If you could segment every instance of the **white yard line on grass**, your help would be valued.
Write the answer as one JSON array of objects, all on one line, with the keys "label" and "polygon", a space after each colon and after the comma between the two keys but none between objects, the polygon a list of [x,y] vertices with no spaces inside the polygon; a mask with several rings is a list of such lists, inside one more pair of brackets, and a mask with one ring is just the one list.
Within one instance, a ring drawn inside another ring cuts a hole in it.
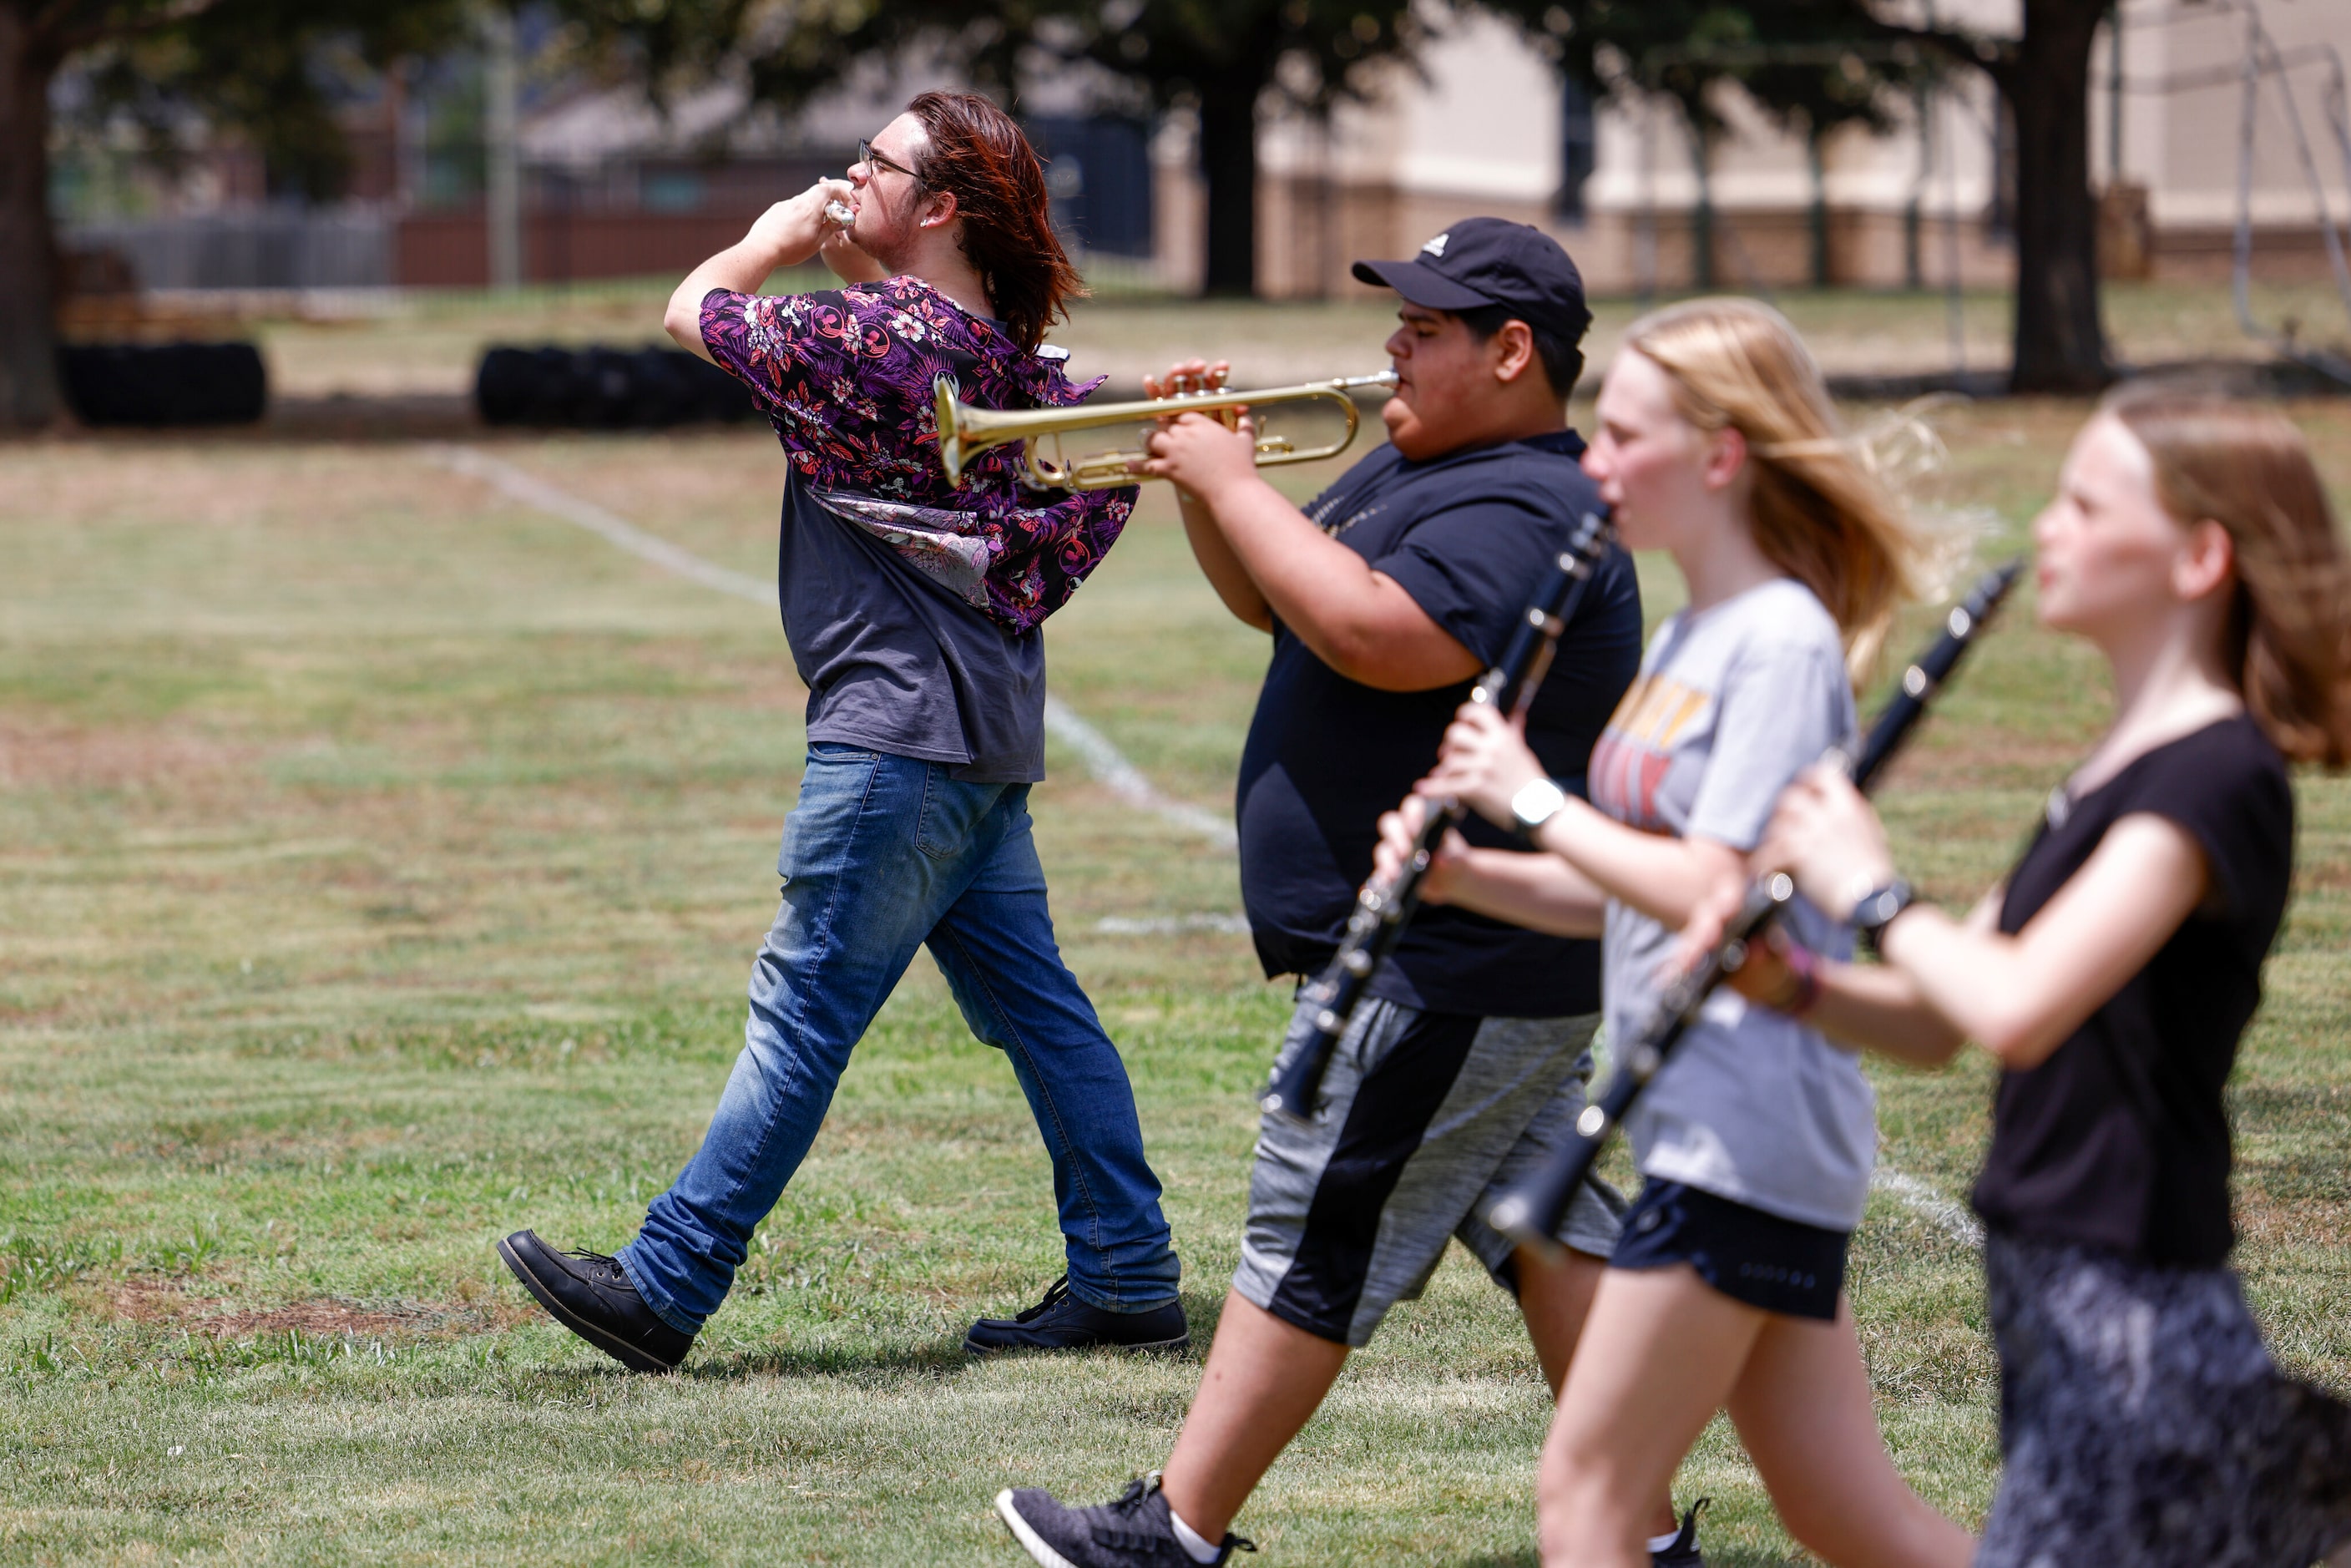
[{"label": "white yard line on grass", "polygon": [[1245,914],[1217,914],[1210,913],[1169,916],[1144,917],[1107,916],[1095,922],[1095,930],[1105,935],[1137,936],[1159,936],[1199,932],[1212,932],[1239,935],[1249,935],[1250,928]]},{"label": "white yard line on grass", "polygon": [[586,529],[616,547],[708,589],[770,606],[776,600],[776,585],[711,562],[631,523],[613,513],[501,459],[470,447],[436,444],[424,449],[428,461],[487,483],[510,497]]},{"label": "white yard line on grass", "polygon": [[[771,607],[776,601],[776,584],[705,559],[510,463],[472,447],[436,444],[425,448],[426,460],[488,484],[510,497],[590,531],[612,545],[703,587]],[[1234,826],[1214,811],[1165,796],[1103,735],[1060,699],[1047,695],[1043,716],[1049,733],[1079,753],[1091,775],[1118,798],[1229,850],[1238,844]],[[1187,917],[1226,922],[1233,916]]]},{"label": "white yard line on grass", "polygon": [[1102,734],[1061,700],[1048,695],[1044,716],[1048,732],[1081,754],[1092,777],[1120,798],[1229,850],[1237,847],[1237,832],[1230,821],[1203,808],[1166,797]]},{"label": "white yard line on grass", "polygon": [[1926,1182],[1882,1164],[1873,1173],[1871,1187],[1890,1195],[1908,1208],[1966,1246],[1980,1249],[1984,1239],[1980,1223],[1963,1206],[1947,1197]]}]

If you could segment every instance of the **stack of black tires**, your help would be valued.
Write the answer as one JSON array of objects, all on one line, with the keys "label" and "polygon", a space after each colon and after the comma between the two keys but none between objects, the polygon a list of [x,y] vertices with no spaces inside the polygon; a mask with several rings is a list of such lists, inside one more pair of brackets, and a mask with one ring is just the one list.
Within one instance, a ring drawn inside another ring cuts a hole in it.
[{"label": "stack of black tires", "polygon": [[162,345],[113,344],[64,346],[59,351],[59,369],[67,401],[80,422],[90,426],[196,426],[253,423],[264,418],[267,405],[267,376],[258,350],[250,342],[185,342]]},{"label": "stack of black tires", "polygon": [[486,352],[477,372],[475,396],[479,415],[486,424],[601,429],[660,428],[705,423],[737,423],[756,418],[758,411],[748,391],[730,375],[701,358],[681,350],[659,349],[493,347]]}]

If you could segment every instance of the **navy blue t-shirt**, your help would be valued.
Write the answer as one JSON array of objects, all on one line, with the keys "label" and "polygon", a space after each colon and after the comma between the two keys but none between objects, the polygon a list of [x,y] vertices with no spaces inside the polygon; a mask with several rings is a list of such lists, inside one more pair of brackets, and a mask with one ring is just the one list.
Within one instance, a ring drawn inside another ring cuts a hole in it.
[{"label": "navy blue t-shirt", "polygon": [[[1241,760],[1237,800],[1243,900],[1267,976],[1317,973],[1335,952],[1360,884],[1370,875],[1377,816],[1396,805],[1434,763],[1442,733],[1474,682],[1410,694],[1377,690],[1339,675],[1277,620],[1271,661]],[[1429,616],[1486,664],[1497,659],[1582,515],[1603,506],[1576,461],[1584,444],[1572,430],[1414,463],[1386,444],[1366,456],[1306,509],[1309,517],[1400,585]],[[1421,910],[1369,994],[1431,1010],[1491,1017],[1555,1017],[1596,1011],[1600,1005],[1597,943],[1543,936],[1456,908]],[[1578,794],[1593,743],[1638,667],[1643,624],[1631,560],[1613,548],[1567,628],[1529,715],[1528,739],[1550,773]],[[1474,844],[1507,846],[1508,836],[1474,819],[1467,832]]]}]

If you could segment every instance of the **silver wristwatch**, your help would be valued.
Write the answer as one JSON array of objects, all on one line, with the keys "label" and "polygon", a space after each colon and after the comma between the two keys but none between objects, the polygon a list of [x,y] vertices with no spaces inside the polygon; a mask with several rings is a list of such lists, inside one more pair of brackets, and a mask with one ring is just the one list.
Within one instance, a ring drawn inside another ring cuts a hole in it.
[{"label": "silver wristwatch", "polygon": [[1510,801],[1510,810],[1518,836],[1524,841],[1531,843],[1534,834],[1566,804],[1567,796],[1558,784],[1549,778],[1541,778],[1530,782],[1514,794]]}]

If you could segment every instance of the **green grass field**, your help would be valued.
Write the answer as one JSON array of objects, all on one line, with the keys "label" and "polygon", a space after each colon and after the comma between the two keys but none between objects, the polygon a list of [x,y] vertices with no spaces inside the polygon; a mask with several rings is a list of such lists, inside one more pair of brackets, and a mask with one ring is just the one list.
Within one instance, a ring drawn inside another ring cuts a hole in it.
[{"label": "green grass field", "polygon": [[[616,1247],[695,1144],[737,1043],[746,967],[773,908],[772,857],[799,765],[802,700],[772,613],[679,580],[398,445],[78,439],[0,448],[0,1560],[4,1562],[1018,1562],[987,1502],[1008,1482],[1100,1498],[1165,1455],[1199,1364],[1087,1358],[967,1364],[955,1349],[971,1316],[1025,1305],[1060,1268],[1045,1160],[1008,1069],[967,1035],[924,958],[861,1049],[825,1132],[682,1376],[633,1379],[540,1319],[494,1259],[495,1237],[528,1224],[568,1243]],[[1034,802],[1066,952],[1130,1059],[1204,1346],[1236,1252],[1258,1082],[1285,1005],[1233,934],[1113,935],[1100,921],[1236,910],[1230,854],[1111,798],[1060,749]],[[1238,1521],[1277,1563],[1531,1563],[1533,1459],[1549,1409],[1512,1309],[1457,1251],[1424,1301],[1401,1308]],[[2351,1164],[2345,1157],[2351,788],[2304,779],[2299,894],[2236,1085],[2243,1268],[2263,1325],[2298,1369],[2351,1387]],[[1092,583],[1049,627],[1054,687],[1173,795],[1224,810],[1265,649],[1214,603],[1158,495]],[[1991,638],[1885,795],[1906,859],[1937,898],[1964,901],[1996,873],[2103,712],[2094,661],[2031,627],[2029,595]],[[1902,1469],[1938,1505],[1979,1520],[1994,1479],[1994,1376],[1973,1253],[1912,1200],[1880,1193],[1856,1243],[1853,1285],[1888,1440]],[[764,433],[496,442],[489,449],[725,565],[768,572],[778,460]],[[1999,517],[2001,549],[2046,493],[2079,405],[2005,403],[1956,413],[1936,501]],[[1885,1162],[1932,1195],[1961,1195],[1982,1139],[1988,1073],[1974,1066],[1931,1078],[1878,1067]],[[1709,1496],[1708,1560],[1746,1568],[1797,1561],[1733,1439],[1718,1426],[1690,1461],[1678,1490]],[[2351,500],[2351,410],[2297,409]],[[1652,614],[1671,602],[1670,570],[1648,563]]]}]

